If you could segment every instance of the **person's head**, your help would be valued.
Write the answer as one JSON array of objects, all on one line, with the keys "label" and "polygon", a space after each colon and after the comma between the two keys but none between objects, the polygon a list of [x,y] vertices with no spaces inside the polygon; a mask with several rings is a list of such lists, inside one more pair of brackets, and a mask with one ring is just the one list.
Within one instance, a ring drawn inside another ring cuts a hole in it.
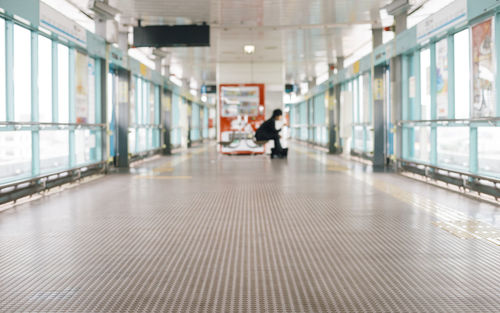
[{"label": "person's head", "polygon": [[273,111],[272,118],[274,118],[276,120],[280,120],[283,114],[281,109],[276,109]]}]

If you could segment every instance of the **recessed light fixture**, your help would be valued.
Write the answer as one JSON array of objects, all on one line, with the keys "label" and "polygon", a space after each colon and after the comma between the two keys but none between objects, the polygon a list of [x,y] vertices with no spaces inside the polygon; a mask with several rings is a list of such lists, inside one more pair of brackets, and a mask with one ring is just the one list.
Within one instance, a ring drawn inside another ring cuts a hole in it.
[{"label": "recessed light fixture", "polygon": [[244,45],[244,50],[245,54],[253,54],[255,51],[255,46],[253,45]]}]

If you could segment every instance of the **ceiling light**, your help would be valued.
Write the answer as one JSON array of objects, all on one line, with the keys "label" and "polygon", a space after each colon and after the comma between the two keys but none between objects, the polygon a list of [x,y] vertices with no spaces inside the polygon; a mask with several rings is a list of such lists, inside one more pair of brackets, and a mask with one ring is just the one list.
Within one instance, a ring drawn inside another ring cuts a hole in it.
[{"label": "ceiling light", "polygon": [[183,83],[181,79],[173,75],[170,75],[169,78],[170,81],[176,85],[180,87],[184,84]]},{"label": "ceiling light", "polygon": [[255,51],[255,46],[253,45],[244,45],[244,50],[245,54],[253,54]]}]

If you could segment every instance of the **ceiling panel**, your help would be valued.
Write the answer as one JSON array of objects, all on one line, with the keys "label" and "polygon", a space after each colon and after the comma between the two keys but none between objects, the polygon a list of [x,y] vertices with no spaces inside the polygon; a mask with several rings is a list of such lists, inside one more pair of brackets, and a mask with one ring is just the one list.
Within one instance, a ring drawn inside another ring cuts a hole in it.
[{"label": "ceiling panel", "polygon": [[[109,0],[110,4],[120,9],[124,19],[142,19],[144,24],[177,24],[206,22],[211,25],[211,48],[168,48],[170,61],[177,66],[183,66],[183,76],[189,75],[201,81],[206,77],[215,78],[216,63],[266,63],[284,62],[287,80],[295,81],[320,75],[327,71],[329,63],[334,63],[337,56],[349,56],[363,45],[369,44],[371,39],[371,26],[379,17],[379,9],[392,1],[389,0],[221,0]],[[245,55],[242,48],[246,44],[256,45],[255,55]]]}]

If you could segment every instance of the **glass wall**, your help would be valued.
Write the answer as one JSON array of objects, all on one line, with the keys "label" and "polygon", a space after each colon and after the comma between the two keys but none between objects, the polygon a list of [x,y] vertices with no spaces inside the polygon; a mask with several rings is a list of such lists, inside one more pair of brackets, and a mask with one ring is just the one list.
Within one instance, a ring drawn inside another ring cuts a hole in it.
[{"label": "glass wall", "polygon": [[[81,51],[49,38],[44,34],[35,32],[14,21],[0,18],[0,63],[7,66],[0,66],[0,123],[0,162],[0,184],[66,170],[74,167],[101,161],[100,142],[103,128],[100,124],[100,102],[95,91],[97,87],[95,74],[101,63]],[[4,87],[11,86],[10,92]]]},{"label": "glass wall", "polygon": [[[403,58],[409,87],[403,102],[403,120],[413,121],[404,123],[403,127],[405,146],[403,153],[403,158],[440,167],[483,175],[500,177],[500,150],[498,150],[500,139],[498,116],[498,102],[495,89],[495,82],[497,77],[495,59],[494,21],[490,18],[467,28],[446,36]],[[420,87],[420,94],[414,95],[410,90]]]},{"label": "glass wall", "polygon": [[373,137],[372,114],[372,108],[371,77],[370,72],[366,72],[361,75],[356,77],[352,82],[352,95],[353,104],[352,108],[353,120],[353,144],[352,149],[357,152],[369,154],[373,153]]},{"label": "glass wall", "polygon": [[160,147],[160,107],[159,102],[160,94],[160,87],[152,82],[148,81],[141,77],[134,75],[132,79],[132,87],[134,95],[131,103],[129,119],[130,122],[128,142],[129,153],[134,154],[151,150],[156,149]]}]

